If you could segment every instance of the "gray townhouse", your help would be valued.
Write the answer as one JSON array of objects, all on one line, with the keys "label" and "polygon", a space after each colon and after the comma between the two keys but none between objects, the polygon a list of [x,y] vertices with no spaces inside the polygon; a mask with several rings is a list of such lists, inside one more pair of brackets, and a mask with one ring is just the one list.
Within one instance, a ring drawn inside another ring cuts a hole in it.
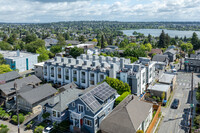
[{"label": "gray townhouse", "polygon": [[49,60],[44,63],[43,72],[44,80],[48,82],[52,82],[55,84],[63,85],[66,84],[73,82],[78,85],[79,88],[83,88],[84,89],[91,86],[96,85],[97,85],[97,83],[101,82],[108,76],[112,78],[117,78],[125,83],[128,83],[131,87],[132,93],[138,95],[138,96],[143,93],[146,88],[146,85],[150,84],[154,81],[155,75],[155,62],[152,62],[150,59],[141,57],[137,62],[131,64],[129,59],[113,57],[108,57],[93,55],[88,55],[82,54],[81,56],[77,57],[77,59],[72,58],[60,57],[56,57],[52,60]]},{"label": "gray townhouse", "polygon": [[191,54],[190,57],[185,57],[184,67],[186,71],[191,71],[200,72],[200,55],[198,54],[194,54],[196,55]]}]

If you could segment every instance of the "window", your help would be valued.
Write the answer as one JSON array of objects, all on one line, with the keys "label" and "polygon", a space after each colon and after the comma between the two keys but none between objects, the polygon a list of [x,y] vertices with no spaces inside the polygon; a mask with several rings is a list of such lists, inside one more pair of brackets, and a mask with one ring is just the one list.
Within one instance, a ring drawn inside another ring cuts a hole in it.
[{"label": "window", "polygon": [[92,121],[88,119],[85,118],[84,121],[85,125],[92,127]]},{"label": "window", "polygon": [[91,85],[94,85],[94,81],[92,79],[90,82]]},{"label": "window", "polygon": [[85,72],[82,72],[82,76],[85,76]]},{"label": "window", "polygon": [[99,124],[98,123],[98,119],[95,119],[95,125]]},{"label": "window", "polygon": [[90,108],[86,107],[86,110],[89,111],[89,109]]},{"label": "window", "polygon": [[108,112],[110,112],[110,106],[108,109]]},{"label": "window", "polygon": [[72,107],[75,107],[75,102],[72,102]]},{"label": "window", "polygon": [[78,112],[83,112],[84,110],[84,109],[83,105],[78,105]]},{"label": "window", "polygon": [[82,83],[85,83],[85,79],[82,79]]},{"label": "window", "polygon": [[75,70],[74,69],[73,74],[77,74],[77,71]]},{"label": "window", "polygon": [[69,76],[65,76],[65,79],[68,80],[69,80]]},{"label": "window", "polygon": [[66,74],[70,73],[69,72],[69,69],[65,69]]},{"label": "window", "polygon": [[100,75],[100,79],[104,79],[104,75]]},{"label": "window", "polygon": [[60,112],[57,112],[57,117],[60,117]]},{"label": "window", "polygon": [[93,78],[94,77],[94,73],[92,73],[89,75]]},{"label": "window", "polygon": [[53,116],[56,117],[56,111],[53,111]]},{"label": "window", "polygon": [[61,73],[61,68],[58,68],[58,73]]}]

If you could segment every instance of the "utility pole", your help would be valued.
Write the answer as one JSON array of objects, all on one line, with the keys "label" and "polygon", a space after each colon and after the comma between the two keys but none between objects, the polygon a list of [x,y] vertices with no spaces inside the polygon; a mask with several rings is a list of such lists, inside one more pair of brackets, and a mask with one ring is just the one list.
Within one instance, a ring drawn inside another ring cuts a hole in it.
[{"label": "utility pole", "polygon": [[190,129],[189,133],[193,132],[192,131],[192,119],[193,115],[192,117],[193,111],[193,73],[192,71],[192,75],[191,86],[191,98],[190,102],[191,100],[190,104],[191,102],[190,107],[190,111],[191,109],[190,116]]},{"label": "utility pole", "polygon": [[20,133],[20,128],[19,115],[18,102],[18,97],[17,99],[18,94],[17,87],[17,83],[15,81],[14,86],[14,87],[16,94],[16,104],[17,114],[18,128],[18,133]]}]

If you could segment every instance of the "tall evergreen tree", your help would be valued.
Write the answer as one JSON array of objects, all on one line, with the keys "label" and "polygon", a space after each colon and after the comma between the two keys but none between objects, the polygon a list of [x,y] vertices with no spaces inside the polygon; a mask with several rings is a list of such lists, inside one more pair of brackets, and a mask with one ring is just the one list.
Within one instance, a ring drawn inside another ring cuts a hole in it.
[{"label": "tall evergreen tree", "polygon": [[192,36],[191,42],[194,48],[194,50],[196,50],[200,48],[199,45],[199,39],[196,33],[194,32]]},{"label": "tall evergreen tree", "polygon": [[101,48],[105,48],[105,44],[104,46],[105,42],[103,34],[101,37]]},{"label": "tall evergreen tree", "polygon": [[160,48],[164,48],[165,44],[165,34],[163,29],[162,32],[160,36],[159,37],[158,47]]}]

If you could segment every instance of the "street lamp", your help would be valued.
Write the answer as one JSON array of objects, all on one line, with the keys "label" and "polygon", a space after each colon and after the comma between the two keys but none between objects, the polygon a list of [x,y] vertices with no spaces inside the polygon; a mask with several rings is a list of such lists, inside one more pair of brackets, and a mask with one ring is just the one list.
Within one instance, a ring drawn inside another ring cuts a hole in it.
[{"label": "street lamp", "polygon": [[18,102],[18,97],[17,99],[18,94],[17,87],[17,83],[15,81],[14,86],[14,87],[16,95],[16,104],[17,114],[18,128],[18,133],[20,133],[20,128],[19,115]]}]

